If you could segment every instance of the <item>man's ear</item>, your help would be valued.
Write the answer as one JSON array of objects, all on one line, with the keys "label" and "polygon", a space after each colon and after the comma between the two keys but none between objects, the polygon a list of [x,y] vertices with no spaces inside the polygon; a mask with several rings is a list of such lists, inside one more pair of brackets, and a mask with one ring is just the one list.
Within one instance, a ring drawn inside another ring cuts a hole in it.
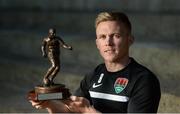
[{"label": "man's ear", "polygon": [[128,39],[129,37],[129,46],[131,46],[134,42],[134,36],[133,35],[129,35]]},{"label": "man's ear", "polygon": [[96,37],[96,41],[95,39],[97,49],[99,49],[97,38]]}]

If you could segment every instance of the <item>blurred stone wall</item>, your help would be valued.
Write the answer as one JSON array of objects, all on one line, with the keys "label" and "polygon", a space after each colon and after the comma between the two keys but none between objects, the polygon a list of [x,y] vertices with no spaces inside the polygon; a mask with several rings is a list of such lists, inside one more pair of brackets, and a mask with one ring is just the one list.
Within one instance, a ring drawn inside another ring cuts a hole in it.
[{"label": "blurred stone wall", "polygon": [[[133,32],[136,42],[131,48],[130,53],[134,58],[152,70],[158,77],[160,79],[162,95],[160,105],[159,112],[180,112],[179,108],[180,100],[180,87],[178,86],[180,78],[179,76],[180,72],[180,66],[179,62],[180,54],[180,32],[180,13],[179,0],[100,0],[24,0],[0,0],[0,36],[1,40],[0,51],[0,59],[1,83],[0,84],[3,88],[0,101],[4,103],[0,107],[0,112],[27,112],[38,111],[31,107],[23,96],[28,92],[26,91],[35,86],[46,69],[47,71],[47,64],[44,59],[42,59],[40,51],[41,38],[45,35],[47,35],[47,31],[49,27],[53,27],[57,28],[61,35],[66,37],[65,41],[72,45],[74,49],[73,52],[62,51],[63,68],[62,71],[66,73],[63,81],[61,79],[61,75],[59,80],[63,82],[67,82],[67,85],[72,84],[70,88],[75,88],[82,75],[101,61],[95,46],[94,41],[85,39],[83,38],[92,38],[91,36],[95,37],[94,24],[94,20],[97,14],[101,11],[123,11],[129,16],[131,23],[132,21]],[[8,79],[9,84],[5,83]],[[66,75],[72,77],[69,79]],[[9,95],[8,99],[4,98]],[[22,75],[18,75],[20,71]]]},{"label": "blurred stone wall", "polygon": [[50,27],[54,27],[58,28],[62,32],[79,34],[83,34],[94,35],[94,20],[98,12],[103,11],[121,11],[126,12],[128,16],[129,16],[133,26],[133,32],[135,36],[136,40],[163,42],[165,41],[172,42],[176,42],[180,41],[179,34],[180,28],[180,22],[178,21],[180,18],[180,6],[179,8],[180,0],[135,0],[103,0],[104,1],[96,0],[32,0],[0,0],[0,11],[1,15],[0,22],[0,30],[7,30],[11,29],[22,30],[46,30]]}]

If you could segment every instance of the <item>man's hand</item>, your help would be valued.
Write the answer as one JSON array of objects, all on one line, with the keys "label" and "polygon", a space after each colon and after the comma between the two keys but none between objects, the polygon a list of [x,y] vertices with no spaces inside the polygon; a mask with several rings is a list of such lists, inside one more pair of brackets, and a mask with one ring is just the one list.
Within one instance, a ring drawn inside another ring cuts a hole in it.
[{"label": "man's hand", "polygon": [[48,106],[48,101],[34,101],[30,100],[29,102],[33,105],[32,106],[36,108],[37,109],[46,109]]},{"label": "man's hand", "polygon": [[30,100],[31,103],[33,107],[35,107],[37,109],[47,109],[49,113],[73,113],[71,112],[76,113],[100,113],[92,107],[87,99],[82,97],[71,96],[69,99],[65,100],[55,100],[39,101],[34,101]]},{"label": "man's hand", "polygon": [[82,97],[71,96],[70,98],[71,102],[67,102],[66,104],[68,105],[69,109],[71,112],[80,113],[100,113],[92,107],[89,102],[86,98]]},{"label": "man's hand", "polygon": [[[68,106],[62,102],[66,102],[65,101],[57,100],[53,100],[41,101],[35,101],[29,100],[29,101],[32,105],[34,107],[37,109],[48,109],[46,110],[50,113],[61,113],[59,112],[64,113],[69,113],[70,111],[68,108]],[[66,103],[67,102],[68,102],[67,100]]]}]

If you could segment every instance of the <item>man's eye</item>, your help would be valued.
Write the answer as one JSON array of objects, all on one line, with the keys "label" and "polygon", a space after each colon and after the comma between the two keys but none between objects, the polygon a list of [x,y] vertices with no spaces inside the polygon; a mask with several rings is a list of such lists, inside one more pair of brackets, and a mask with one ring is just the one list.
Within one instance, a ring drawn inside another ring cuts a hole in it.
[{"label": "man's eye", "polygon": [[116,38],[120,38],[121,37],[120,34],[114,34],[115,39]]},{"label": "man's eye", "polygon": [[105,35],[101,35],[100,34],[99,39],[105,39],[107,37]]}]

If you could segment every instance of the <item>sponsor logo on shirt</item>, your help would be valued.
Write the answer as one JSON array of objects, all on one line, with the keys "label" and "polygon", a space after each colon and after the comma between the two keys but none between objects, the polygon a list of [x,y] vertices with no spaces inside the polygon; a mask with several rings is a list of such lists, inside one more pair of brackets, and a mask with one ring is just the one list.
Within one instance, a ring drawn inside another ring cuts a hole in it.
[{"label": "sponsor logo on shirt", "polygon": [[123,91],[127,85],[128,83],[128,79],[126,78],[117,78],[114,84],[114,87],[115,91],[117,94]]}]

